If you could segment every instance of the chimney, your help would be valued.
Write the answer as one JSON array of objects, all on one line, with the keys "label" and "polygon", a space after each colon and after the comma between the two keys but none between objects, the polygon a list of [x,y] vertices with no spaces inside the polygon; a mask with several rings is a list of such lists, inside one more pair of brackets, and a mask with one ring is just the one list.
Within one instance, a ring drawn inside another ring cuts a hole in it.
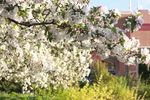
[{"label": "chimney", "polygon": [[138,10],[141,10],[142,8],[142,4],[141,6],[140,2],[138,2]]},{"label": "chimney", "polygon": [[129,0],[129,10],[131,13],[132,9],[132,4],[131,0]]}]

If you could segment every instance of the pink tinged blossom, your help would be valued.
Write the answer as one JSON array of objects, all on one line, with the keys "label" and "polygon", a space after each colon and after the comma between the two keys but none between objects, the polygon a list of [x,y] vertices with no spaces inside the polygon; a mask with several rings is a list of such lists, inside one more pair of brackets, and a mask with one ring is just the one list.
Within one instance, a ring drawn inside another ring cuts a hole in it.
[{"label": "pink tinged blossom", "polygon": [[106,7],[100,6],[99,9],[101,12],[105,14],[106,12],[107,14],[107,7],[105,6]]},{"label": "pink tinged blossom", "polygon": [[116,15],[122,16],[121,15],[121,14],[118,9],[114,9],[115,16]]}]

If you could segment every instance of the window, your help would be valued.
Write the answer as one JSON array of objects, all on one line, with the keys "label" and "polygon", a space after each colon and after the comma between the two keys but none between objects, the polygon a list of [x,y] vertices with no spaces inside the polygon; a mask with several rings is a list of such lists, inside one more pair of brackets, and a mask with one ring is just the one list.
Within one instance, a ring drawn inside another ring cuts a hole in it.
[{"label": "window", "polygon": [[117,57],[111,57],[102,61],[106,63],[108,68],[108,72],[112,73],[110,74],[118,75],[119,74],[118,70],[119,72],[119,61],[115,58]]}]

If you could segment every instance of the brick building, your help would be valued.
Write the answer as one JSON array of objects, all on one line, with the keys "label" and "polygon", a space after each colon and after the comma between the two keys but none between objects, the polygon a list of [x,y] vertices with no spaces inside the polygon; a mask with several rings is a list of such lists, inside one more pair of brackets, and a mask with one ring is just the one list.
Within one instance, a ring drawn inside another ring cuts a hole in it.
[{"label": "brick building", "polygon": [[[143,14],[144,23],[139,31],[138,31],[131,33],[127,33],[127,35],[129,38],[134,37],[140,40],[140,48],[138,49],[145,47],[150,48],[150,12],[147,10],[138,10],[142,13],[140,14]],[[115,57],[111,57],[103,61],[106,62],[108,65],[108,69],[113,69],[115,72],[117,76],[122,75],[128,73],[134,74],[134,75],[138,77],[138,65],[134,66],[128,66],[123,63],[119,62]],[[122,17],[120,18],[119,23],[123,23],[125,18],[129,16],[130,16],[130,11],[121,11],[121,13]],[[91,52],[91,53],[93,61],[96,61],[98,58],[100,61],[100,57],[95,54],[95,51]]]}]

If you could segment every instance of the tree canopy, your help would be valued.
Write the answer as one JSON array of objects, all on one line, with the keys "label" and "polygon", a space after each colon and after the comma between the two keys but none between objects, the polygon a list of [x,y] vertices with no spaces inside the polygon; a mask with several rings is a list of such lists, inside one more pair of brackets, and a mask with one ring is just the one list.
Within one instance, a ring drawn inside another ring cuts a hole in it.
[{"label": "tree canopy", "polygon": [[140,45],[139,40],[135,39],[134,37],[130,39],[126,34],[128,32],[132,32],[136,31],[140,28],[143,23],[142,15],[138,12],[131,13],[131,16],[127,17],[122,25],[118,27],[116,26],[121,15],[117,9],[109,10],[101,6],[93,7],[88,10],[89,0],[1,0],[0,3],[0,69],[0,79],[10,80],[14,80],[16,82],[20,82],[23,87],[24,92],[32,89],[32,84],[46,88],[49,84],[54,86],[56,89],[61,83],[64,87],[68,87],[68,81],[85,80],[84,76],[88,76],[90,69],[88,69],[91,58],[90,51],[96,50],[97,54],[103,59],[105,59],[111,56],[115,56],[120,62],[124,62],[129,65],[132,65],[142,63],[148,63],[150,58],[149,50],[146,48],[139,50]]}]

